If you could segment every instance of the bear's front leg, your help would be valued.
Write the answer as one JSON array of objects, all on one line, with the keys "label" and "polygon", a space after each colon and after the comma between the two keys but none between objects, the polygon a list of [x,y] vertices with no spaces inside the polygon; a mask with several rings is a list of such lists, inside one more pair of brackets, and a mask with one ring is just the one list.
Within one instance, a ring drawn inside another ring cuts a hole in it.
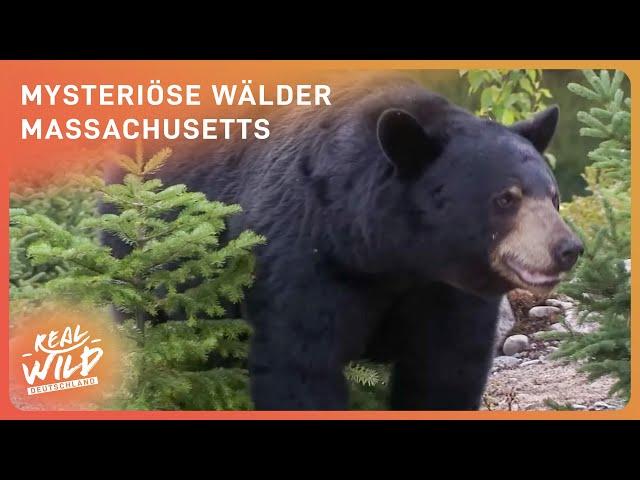
[{"label": "bear's front leg", "polygon": [[353,352],[362,348],[365,336],[359,329],[364,327],[370,318],[367,314],[366,304],[355,290],[346,285],[341,284],[317,271],[308,271],[309,275],[294,275],[302,269],[299,263],[296,268],[284,269],[280,280],[278,272],[269,272],[268,281],[258,282],[248,294],[246,304],[246,316],[254,328],[249,359],[249,368],[251,380],[251,392],[255,408],[260,410],[348,410],[348,389],[344,374],[344,367]]},{"label": "bear's front leg", "polygon": [[400,341],[397,348],[399,358],[394,367],[392,379],[391,408],[398,410],[475,410],[479,408],[492,360],[495,330],[497,321],[499,298],[483,299],[446,286],[438,286],[434,292],[418,292],[406,299],[396,313],[399,315]]},{"label": "bear's front leg", "polygon": [[344,364],[339,359],[335,342],[335,335],[330,318],[317,318],[310,309],[307,313],[300,312],[300,321],[305,320],[321,321],[314,330],[307,328],[300,324],[296,327],[295,320],[283,314],[280,318],[263,315],[255,326],[249,359],[249,369],[251,380],[251,392],[255,409],[260,410],[343,410],[347,408],[348,398],[346,383],[343,373]]}]

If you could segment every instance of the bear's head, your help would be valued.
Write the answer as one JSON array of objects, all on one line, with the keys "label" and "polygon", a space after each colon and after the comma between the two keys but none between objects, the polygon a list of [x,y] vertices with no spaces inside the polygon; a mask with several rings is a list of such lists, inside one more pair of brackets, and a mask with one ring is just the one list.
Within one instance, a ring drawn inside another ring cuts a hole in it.
[{"label": "bear's head", "polygon": [[552,107],[510,127],[476,117],[447,103],[436,103],[444,111],[434,115],[434,108],[388,108],[378,115],[376,130],[379,146],[390,164],[396,193],[392,215],[409,227],[395,247],[404,251],[404,257],[393,259],[418,272],[474,294],[499,294],[518,287],[542,294],[549,292],[573,266],[584,246],[559,215],[559,193],[557,183],[543,155],[554,133],[558,119],[558,107]]}]

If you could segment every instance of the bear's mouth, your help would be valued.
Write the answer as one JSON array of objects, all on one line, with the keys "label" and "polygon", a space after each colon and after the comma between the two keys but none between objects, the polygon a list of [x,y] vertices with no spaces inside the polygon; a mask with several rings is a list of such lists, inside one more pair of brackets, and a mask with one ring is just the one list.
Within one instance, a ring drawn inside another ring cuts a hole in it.
[{"label": "bear's mouth", "polygon": [[536,269],[524,264],[516,258],[511,256],[504,256],[502,262],[512,275],[510,275],[514,280],[517,279],[521,286],[537,290],[549,290],[555,287],[562,279],[561,273],[547,271]]}]

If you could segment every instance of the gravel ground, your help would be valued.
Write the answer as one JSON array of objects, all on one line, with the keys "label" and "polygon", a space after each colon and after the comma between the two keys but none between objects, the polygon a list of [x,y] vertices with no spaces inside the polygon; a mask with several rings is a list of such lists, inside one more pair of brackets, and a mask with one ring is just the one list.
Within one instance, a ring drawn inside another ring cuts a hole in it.
[{"label": "gravel ground", "polygon": [[[549,354],[558,346],[559,342],[554,340],[546,341],[536,339],[535,332],[552,330],[554,323],[558,321],[557,316],[533,318],[528,315],[531,307],[549,304],[546,299],[535,296],[525,290],[515,290],[509,294],[509,299],[515,318],[515,324],[507,336],[519,334],[528,336],[529,345],[526,350],[511,357],[500,357],[494,364],[494,370],[491,374],[485,391],[483,410],[549,410],[553,408],[544,401],[550,400],[564,406],[569,405],[578,410],[591,410],[618,409],[624,407],[624,401],[616,397],[612,397],[608,394],[615,381],[609,377],[602,377],[593,381],[589,381],[586,374],[578,371],[579,366],[565,361],[548,359]],[[559,296],[562,301],[570,301],[569,297]],[[574,323],[574,329],[587,328]],[[565,320],[569,322],[569,317],[565,316]]]},{"label": "gravel ground", "polygon": [[[578,409],[597,409],[620,408],[624,407],[624,403],[619,399],[610,397],[608,392],[615,381],[608,377],[602,377],[592,382],[588,381],[586,375],[577,371],[575,365],[543,360],[542,362],[498,371],[491,374],[484,397],[484,410],[548,410],[552,408],[544,403],[546,399],[550,399],[562,405],[569,404]],[[598,402],[604,402],[607,407]]]}]

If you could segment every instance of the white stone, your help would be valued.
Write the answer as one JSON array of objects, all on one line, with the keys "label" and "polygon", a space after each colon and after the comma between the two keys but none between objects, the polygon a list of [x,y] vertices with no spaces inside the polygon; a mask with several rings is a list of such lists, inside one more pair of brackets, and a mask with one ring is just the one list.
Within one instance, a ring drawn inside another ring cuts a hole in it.
[{"label": "white stone", "polygon": [[506,339],[503,345],[503,353],[508,356],[510,356],[528,349],[529,347],[529,340],[527,336],[523,335],[512,335]]},{"label": "white stone", "polygon": [[547,306],[551,306],[556,307],[565,311],[574,307],[574,304],[570,302],[556,299],[547,299],[545,303],[546,303]]},{"label": "white stone", "polygon": [[535,306],[529,310],[528,314],[530,318],[544,318],[553,317],[561,313],[562,313],[561,309],[557,307],[553,306]]}]

